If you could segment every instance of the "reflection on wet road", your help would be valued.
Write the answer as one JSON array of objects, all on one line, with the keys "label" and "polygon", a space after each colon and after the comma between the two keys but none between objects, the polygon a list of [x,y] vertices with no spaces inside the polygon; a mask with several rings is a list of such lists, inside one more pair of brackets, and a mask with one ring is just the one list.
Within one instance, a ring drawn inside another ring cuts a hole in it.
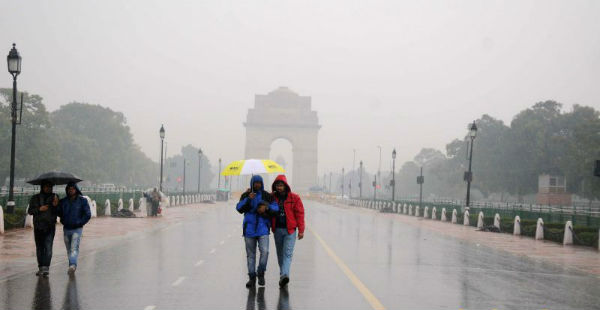
[{"label": "reflection on wet road", "polygon": [[297,242],[290,274],[291,281],[286,291],[278,288],[278,269],[274,245],[271,239],[269,262],[266,275],[267,286],[249,290],[244,287],[246,280],[245,254],[241,232],[241,217],[233,209],[233,205],[201,206],[209,211],[191,216],[180,224],[148,233],[145,237],[123,240],[120,244],[81,256],[76,276],[69,278],[64,262],[54,262],[49,279],[35,277],[34,271],[0,282],[0,309],[240,309],[312,309],[316,308],[377,309],[594,309],[600,302],[598,291],[600,279],[557,266],[543,263],[445,236],[417,226],[407,225],[395,220],[393,216],[362,209],[341,208],[306,201],[308,230],[304,239]]}]

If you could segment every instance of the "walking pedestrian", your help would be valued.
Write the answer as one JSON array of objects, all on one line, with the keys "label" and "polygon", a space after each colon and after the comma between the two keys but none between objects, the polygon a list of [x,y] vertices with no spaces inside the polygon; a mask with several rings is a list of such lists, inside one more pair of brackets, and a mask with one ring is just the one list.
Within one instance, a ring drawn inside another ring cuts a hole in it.
[{"label": "walking pedestrian", "polygon": [[36,275],[48,276],[52,255],[52,251],[57,219],[57,207],[59,202],[58,195],[53,193],[53,184],[48,181],[44,181],[41,185],[40,193],[32,196],[29,203],[28,214],[33,215],[34,235],[38,268]]},{"label": "walking pedestrian", "polygon": [[304,209],[302,201],[298,195],[292,192],[285,175],[278,175],[272,186],[272,190],[274,201],[278,204],[279,210],[278,214],[272,219],[272,226],[280,271],[280,278],[279,285],[282,289],[288,284],[289,280],[290,268],[295,244],[296,236],[298,240],[303,239],[305,227],[304,216]]},{"label": "walking pedestrian", "polygon": [[153,191],[151,194],[151,201],[152,209],[151,216],[158,216],[158,211],[160,204],[160,202],[161,198],[159,193],[155,187]]},{"label": "walking pedestrian", "polygon": [[63,228],[64,240],[67,252],[69,264],[68,271],[69,275],[73,275],[76,271],[79,252],[79,248],[81,240],[83,227],[91,219],[91,214],[89,205],[86,199],[82,196],[81,192],[75,183],[72,182],[67,184],[66,189],[67,197],[60,200],[58,208],[58,216],[60,217]]},{"label": "walking pedestrian", "polygon": [[[277,213],[278,209],[277,204],[273,202],[272,196],[264,190],[264,186],[262,177],[258,175],[254,175],[251,179],[250,187],[246,192],[242,194],[236,208],[239,213],[244,214],[243,227],[243,233],[247,257],[247,263],[249,280],[246,284],[247,289],[255,286],[257,277],[259,285],[264,286],[265,284],[264,274],[266,270],[269,250],[269,237],[271,222],[271,218]],[[258,246],[260,253],[258,268],[256,268],[256,247]]]}]

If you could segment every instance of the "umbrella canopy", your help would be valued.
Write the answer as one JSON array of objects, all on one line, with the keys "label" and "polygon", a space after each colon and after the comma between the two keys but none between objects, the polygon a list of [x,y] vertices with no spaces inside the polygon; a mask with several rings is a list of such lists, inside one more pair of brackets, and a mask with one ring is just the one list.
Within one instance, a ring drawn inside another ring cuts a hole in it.
[{"label": "umbrella canopy", "polygon": [[65,172],[53,171],[54,172],[49,172],[41,174],[36,178],[26,182],[33,185],[40,185],[46,181],[51,183],[54,185],[63,185],[72,182],[77,183],[83,180],[74,175],[70,173]]},{"label": "umbrella canopy", "polygon": [[243,160],[235,161],[226,166],[220,175],[228,176],[237,175],[243,175],[271,173],[285,173],[285,170],[278,164],[274,161],[270,160],[252,159]]}]

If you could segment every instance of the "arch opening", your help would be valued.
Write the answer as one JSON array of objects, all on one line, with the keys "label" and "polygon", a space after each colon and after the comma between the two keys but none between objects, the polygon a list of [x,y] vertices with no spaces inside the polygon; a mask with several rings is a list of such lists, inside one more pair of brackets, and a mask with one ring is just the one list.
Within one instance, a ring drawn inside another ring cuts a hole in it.
[{"label": "arch opening", "polygon": [[[271,142],[269,154],[269,159],[276,161],[279,164],[286,170],[285,174],[287,178],[288,182],[293,190],[293,165],[294,161],[293,154],[293,146],[290,140],[286,138],[276,138]],[[277,174],[272,174],[267,176],[269,187],[270,190],[270,186],[277,176]]]}]

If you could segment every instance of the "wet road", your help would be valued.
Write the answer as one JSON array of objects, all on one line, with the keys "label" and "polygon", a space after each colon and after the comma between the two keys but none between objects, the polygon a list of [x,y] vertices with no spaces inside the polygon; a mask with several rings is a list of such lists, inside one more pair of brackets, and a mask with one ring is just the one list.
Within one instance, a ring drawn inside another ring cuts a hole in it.
[{"label": "wet road", "polygon": [[39,279],[31,272],[0,282],[0,309],[247,309],[468,309],[596,309],[600,302],[600,279],[557,266],[543,263],[442,235],[417,226],[404,224],[394,219],[397,215],[381,214],[370,210],[334,207],[306,201],[308,229],[303,240],[297,242],[288,290],[278,289],[278,269],[274,245],[271,239],[266,287],[248,291],[244,286],[246,279],[245,254],[241,232],[241,216],[233,210],[233,204],[204,205],[195,209],[185,221],[149,233],[144,236],[126,239],[117,245],[89,253],[82,253],[76,276],[69,279],[64,262],[54,262],[49,279]]}]

